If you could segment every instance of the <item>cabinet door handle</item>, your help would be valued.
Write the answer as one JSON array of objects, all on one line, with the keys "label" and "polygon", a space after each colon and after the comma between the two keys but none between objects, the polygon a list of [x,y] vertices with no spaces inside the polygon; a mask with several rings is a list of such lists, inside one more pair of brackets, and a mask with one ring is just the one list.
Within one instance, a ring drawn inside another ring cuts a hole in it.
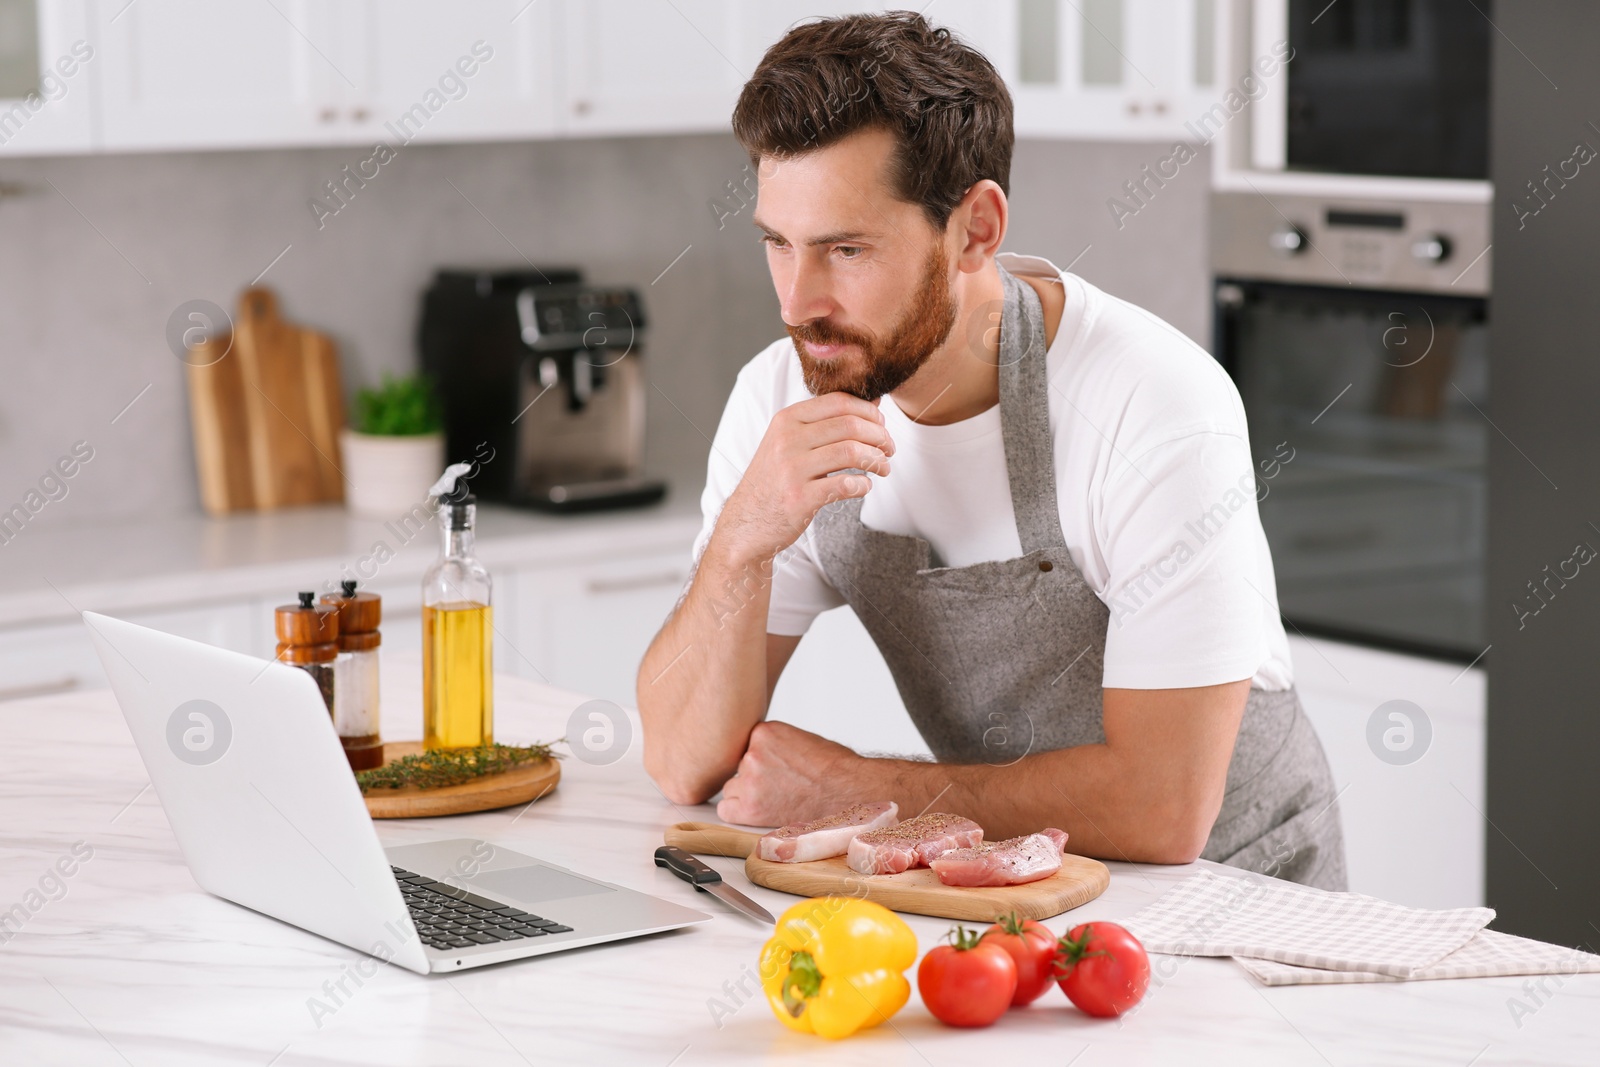
[{"label": "cabinet door handle", "polygon": [[81,682],[76,676],[65,676],[57,679],[0,689],[0,701],[47,695],[69,691],[78,687]]},{"label": "cabinet door handle", "polygon": [[599,594],[621,592],[661,586],[676,586],[681,585],[685,577],[682,571],[675,570],[615,579],[592,579],[587,582],[587,591],[592,594]]}]

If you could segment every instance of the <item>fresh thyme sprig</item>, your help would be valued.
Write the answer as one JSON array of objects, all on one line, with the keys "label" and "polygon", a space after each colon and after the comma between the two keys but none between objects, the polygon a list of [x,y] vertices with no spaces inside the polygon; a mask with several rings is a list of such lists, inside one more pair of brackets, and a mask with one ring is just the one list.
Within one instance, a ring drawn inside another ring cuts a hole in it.
[{"label": "fresh thyme sprig", "polygon": [[355,777],[363,794],[382,789],[399,789],[411,787],[429,789],[461,784],[476,778],[501,772],[530,762],[561,757],[553,751],[552,745],[563,743],[559,741],[522,746],[495,744],[471,748],[433,750],[405,756],[379,768],[357,772]]}]

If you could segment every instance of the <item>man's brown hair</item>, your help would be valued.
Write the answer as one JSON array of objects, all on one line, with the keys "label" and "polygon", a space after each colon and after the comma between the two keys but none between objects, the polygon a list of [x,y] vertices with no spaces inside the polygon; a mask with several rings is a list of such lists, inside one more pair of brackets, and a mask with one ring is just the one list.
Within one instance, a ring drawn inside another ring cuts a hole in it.
[{"label": "man's brown hair", "polygon": [[942,230],[967,190],[978,181],[990,178],[1009,194],[1009,171],[1013,145],[1012,102],[1006,85],[986,58],[943,28],[934,28],[918,13],[901,11],[845,16],[797,25],[769,49],[741,92],[732,117],[733,131],[755,164],[764,156],[781,159],[823,148],[863,129],[882,128],[894,133],[898,147],[891,161],[891,179],[899,198],[920,205],[931,222]]}]

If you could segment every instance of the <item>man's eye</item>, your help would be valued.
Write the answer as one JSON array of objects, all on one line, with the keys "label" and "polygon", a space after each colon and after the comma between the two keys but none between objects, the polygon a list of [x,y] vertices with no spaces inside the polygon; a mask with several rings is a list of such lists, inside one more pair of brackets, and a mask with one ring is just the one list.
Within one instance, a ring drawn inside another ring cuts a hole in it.
[{"label": "man's eye", "polygon": [[782,248],[787,247],[786,243],[782,238],[767,233],[760,238],[761,243],[776,248]]},{"label": "man's eye", "polygon": [[864,250],[859,246],[836,246],[835,251],[847,260],[856,258]]}]

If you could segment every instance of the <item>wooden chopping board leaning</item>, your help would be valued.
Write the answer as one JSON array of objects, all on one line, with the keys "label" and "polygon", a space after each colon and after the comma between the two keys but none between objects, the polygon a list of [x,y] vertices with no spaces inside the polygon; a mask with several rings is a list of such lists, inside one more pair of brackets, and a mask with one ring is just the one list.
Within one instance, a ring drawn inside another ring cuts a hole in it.
[{"label": "wooden chopping board leaning", "polygon": [[210,515],[344,500],[339,442],[344,406],[335,344],[327,335],[282,320],[275,294],[265,287],[253,287],[242,292],[232,332],[216,333],[190,347],[186,361],[191,415],[202,502]]}]

